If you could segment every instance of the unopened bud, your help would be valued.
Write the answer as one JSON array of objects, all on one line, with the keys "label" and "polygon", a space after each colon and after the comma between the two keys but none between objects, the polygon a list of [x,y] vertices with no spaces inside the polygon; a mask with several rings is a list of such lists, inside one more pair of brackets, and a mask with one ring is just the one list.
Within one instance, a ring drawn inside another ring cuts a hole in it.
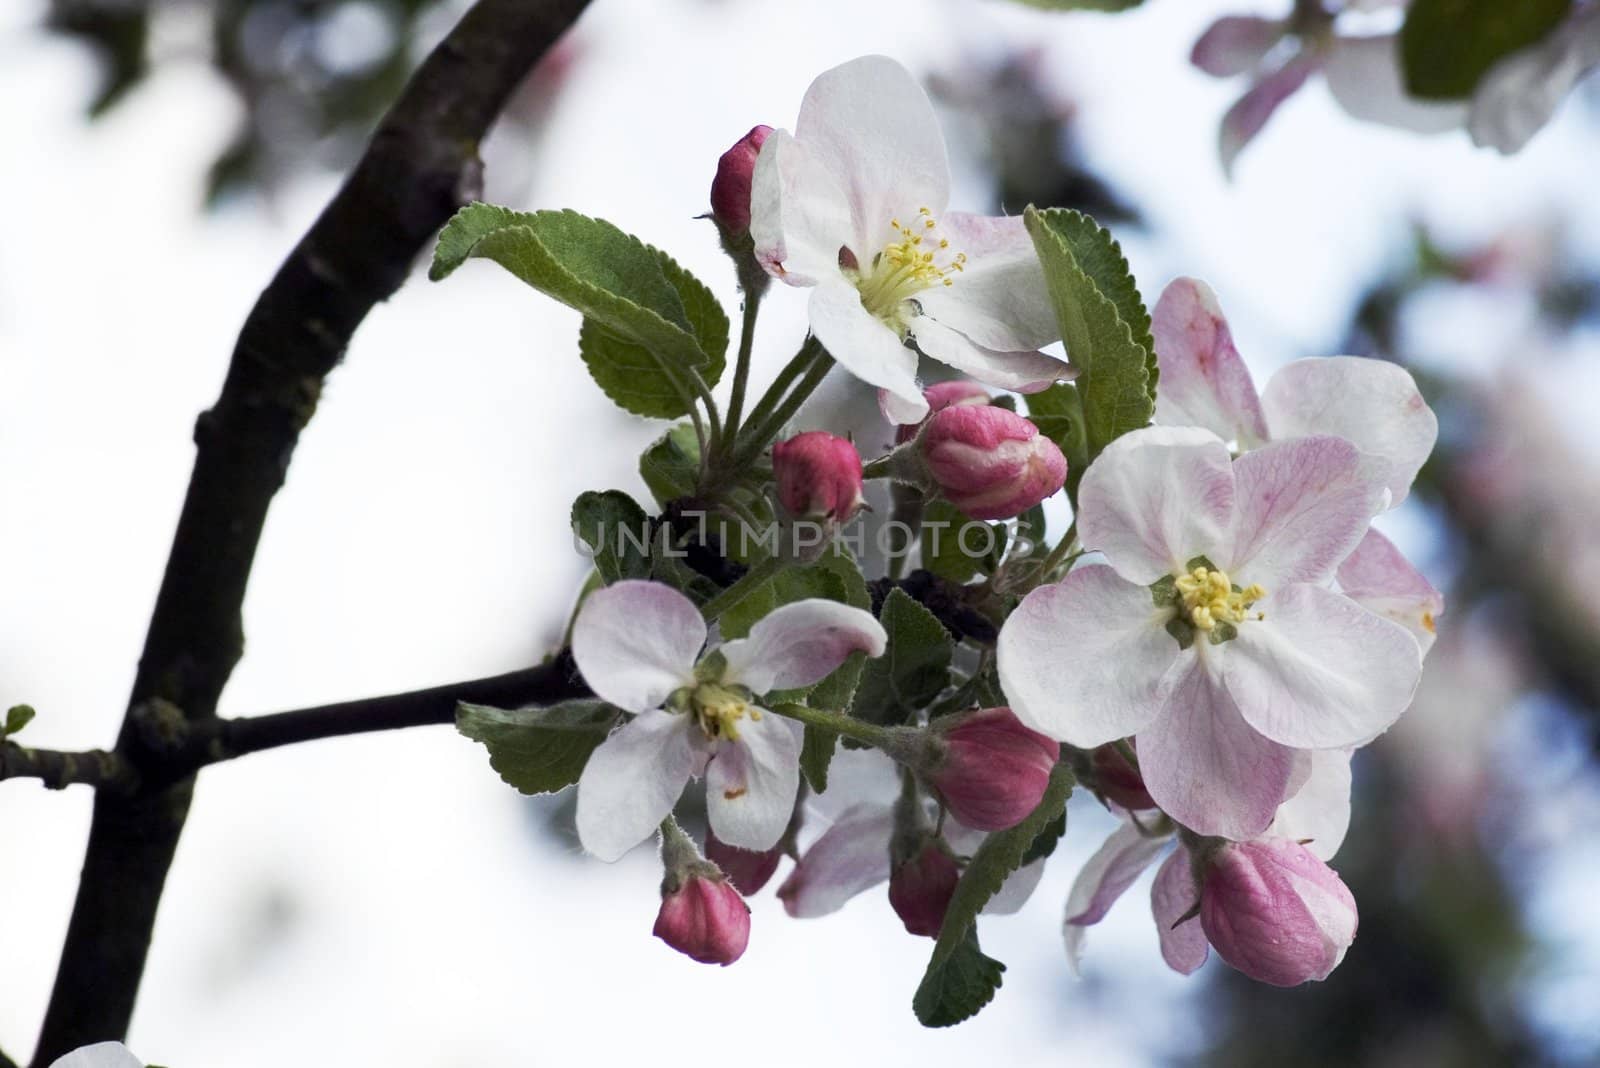
[{"label": "unopened bud", "polygon": [[889,886],[889,901],[910,934],[937,938],[961,873],[956,861],[940,838],[924,835],[916,852],[892,869]]},{"label": "unopened bud", "polygon": [[705,857],[716,864],[740,893],[747,896],[757,893],[773,876],[784,854],[782,845],[760,852],[740,848],[726,844],[708,830],[705,843]]},{"label": "unopened bud", "polygon": [[1341,960],[1356,934],[1358,916],[1355,899],[1338,875],[1304,846],[1286,839],[1263,839],[1222,845],[1210,858],[1201,888],[1200,919],[1207,939],[1225,961],[1249,977],[1278,987],[1325,979]]},{"label": "unopened bud", "polygon": [[771,126],[757,125],[720,157],[710,194],[713,219],[728,237],[741,237],[749,231],[753,172],[761,147],[772,131]]},{"label": "unopened bud", "polygon": [[840,524],[848,522],[864,502],[862,465],[859,453],[849,440],[821,431],[807,431],[787,440],[775,443],[772,448],[773,469],[780,501],[788,512],[796,518],[828,519]]},{"label": "unopened bud", "polygon": [[929,474],[953,505],[972,519],[991,520],[1015,517],[1062,489],[1067,473],[1067,462],[1060,449],[1029,420],[1005,409],[987,405],[954,405],[931,415],[920,437],[920,449]]},{"label": "unopened bud", "polygon": [[1059,743],[1024,726],[1008,707],[995,707],[967,715],[941,734],[945,743],[943,758],[927,777],[957,821],[975,830],[996,831],[1014,826],[1031,813],[1041,801],[1060,752]]},{"label": "unopened bud", "polygon": [[[967,380],[954,380],[933,385],[923,390],[923,396],[929,407],[930,414],[955,405],[988,405],[992,399],[988,391],[978,383]],[[913,440],[924,423],[897,424],[895,442],[898,446]],[[891,422],[895,422],[889,415],[886,403],[887,391],[879,390],[880,409]]]},{"label": "unopened bud", "polygon": [[1095,791],[1105,800],[1132,811],[1148,810],[1158,807],[1147,791],[1139,771],[1116,744],[1107,744],[1094,749],[1092,760]]},{"label": "unopened bud", "polygon": [[723,879],[694,873],[673,890],[663,886],[663,900],[652,932],[674,949],[699,962],[725,966],[739,959],[747,947],[750,928],[750,910],[732,884]]}]

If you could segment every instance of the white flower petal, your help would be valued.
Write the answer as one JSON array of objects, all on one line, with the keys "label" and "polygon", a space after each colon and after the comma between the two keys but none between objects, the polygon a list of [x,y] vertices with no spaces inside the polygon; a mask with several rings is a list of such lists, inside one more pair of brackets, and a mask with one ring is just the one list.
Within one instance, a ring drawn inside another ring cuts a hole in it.
[{"label": "white flower petal", "polygon": [[49,1068],[143,1068],[142,1062],[120,1043],[112,1041],[82,1047],[55,1060]]},{"label": "white flower petal", "polygon": [[1384,535],[1372,528],[1337,571],[1340,590],[1363,608],[1403,625],[1417,641],[1424,657],[1431,648],[1435,639],[1436,619],[1444,609],[1442,596]]},{"label": "white flower petal", "polygon": [[1281,805],[1266,836],[1283,838],[1305,843],[1308,850],[1324,861],[1330,861],[1337,852],[1348,830],[1351,812],[1351,751],[1346,749],[1315,750],[1309,753],[1311,772],[1306,781],[1293,796]]},{"label": "white flower petal", "polygon": [[999,680],[1014,712],[1029,727],[1072,745],[1089,748],[1136,733],[1151,722],[1161,705],[1165,675],[1179,655],[1178,643],[1163,629],[1168,611],[1155,608],[1148,589],[1126,581],[1103,564],[1073,569],[1062,582],[1032,590],[1003,625],[997,646]]},{"label": "white flower petal", "polygon": [[917,383],[917,355],[890,326],[867,311],[855,287],[842,281],[819,284],[811,293],[808,312],[812,331],[838,363],[862,381],[887,391],[899,401],[896,416],[912,416],[901,421],[916,423],[928,413],[928,406]]},{"label": "white flower petal", "polygon": [[1325,73],[1330,90],[1340,107],[1353,118],[1425,134],[1438,133],[1459,128],[1467,117],[1466,105],[1449,102],[1432,102],[1410,96],[1405,89],[1399,56],[1398,35],[1340,36],[1335,39],[1325,62]]},{"label": "white flower petal", "polygon": [[1187,849],[1180,846],[1161,866],[1152,885],[1152,912],[1158,931],[1162,956],[1168,966],[1184,975],[1190,975],[1205,963],[1210,949],[1197,914],[1181,920],[1194,906],[1200,897],[1192,871],[1192,861]]},{"label": "white flower petal", "polygon": [[774,130],[763,145],[752,176],[750,231],[757,261],[775,277],[791,285],[807,286],[842,277],[839,265],[839,250],[851,241],[853,229],[848,200],[832,174],[784,130]]},{"label": "white flower petal", "polygon": [[932,287],[915,296],[924,314],[955,330],[982,348],[1004,352],[1032,351],[1060,339],[1060,332],[1039,259],[1021,216],[987,216],[952,211],[938,218],[938,234],[950,241],[950,252],[967,255],[963,271],[950,276],[952,285]]},{"label": "white flower petal", "polygon": [[1403,627],[1366,610],[1339,593],[1300,583],[1277,590],[1255,606],[1266,618],[1241,624],[1237,638],[1229,643],[1223,667],[1225,681],[1243,716],[1254,729],[1284,745],[1314,749],[1362,745],[1386,730],[1409,704],[1421,672],[1419,645]]},{"label": "white flower petal", "polygon": [[1079,489],[1078,531],[1086,549],[1101,551],[1122,577],[1144,585],[1184,570],[1187,561],[1202,554],[1216,562],[1222,558],[1234,506],[1234,481],[1228,447],[1211,432],[1197,428],[1153,427],[1126,434],[1112,442],[1088,468]]},{"label": "white flower petal", "polygon": [[827,599],[808,599],[781,606],[753,625],[747,638],[731,641],[719,647],[727,662],[726,682],[740,684],[759,694],[778,689],[792,689],[814,685],[838,668],[852,652],[861,651],[874,658],[883,654],[887,640],[886,631],[870,612]]},{"label": "white flower petal", "polygon": [[635,713],[660,707],[673,691],[692,682],[695,663],[707,636],[707,628],[696,605],[681,593],[661,583],[627,580],[593,591],[584,601],[572,630],[572,654],[585,681],[599,698]]},{"label": "white flower petal", "polygon": [[1283,38],[1288,28],[1288,20],[1245,16],[1224,16],[1211,24],[1193,46],[1190,58],[1194,66],[1215,77],[1231,77],[1246,73],[1256,67]]},{"label": "white flower petal", "polygon": [[798,790],[802,732],[798,724],[769,712],[739,720],[737,740],[720,742],[705,771],[709,822],[715,835],[730,846],[756,851],[769,850],[779,841],[791,818]]},{"label": "white flower petal", "polygon": [[647,711],[614,731],[591,755],[578,782],[576,824],[580,840],[585,849],[603,861],[613,862],[651,835],[674,806],[697,765],[696,737],[698,730],[690,716],[658,710]]},{"label": "white flower petal", "polygon": [[1267,440],[1268,431],[1257,392],[1249,371],[1237,350],[1216,295],[1206,283],[1192,278],[1178,278],[1166,286],[1152,314],[1152,330],[1160,371],[1156,420],[1161,425],[1202,427],[1247,450]]},{"label": "white flower petal", "polygon": [[1076,373],[1069,363],[1039,351],[997,351],[986,348],[946,325],[925,315],[913,319],[907,331],[920,350],[928,356],[964,372],[981,382],[994,387],[1022,392],[1037,392],[1060,380],[1070,380]]},{"label": "white flower petal", "polygon": [[1409,372],[1395,364],[1381,360],[1344,356],[1302,359],[1280,369],[1269,382],[1261,398],[1273,439],[1281,439],[1310,435],[1333,435],[1346,438],[1364,453],[1386,464],[1385,480],[1395,505],[1405,498],[1416,475],[1437,441],[1438,422]]},{"label": "white flower petal", "polygon": [[1072,886],[1066,905],[1064,923],[1069,926],[1087,926],[1099,923],[1112,906],[1140,875],[1171,843],[1171,838],[1146,836],[1131,820],[1125,820],[1087,861]]},{"label": "white flower petal", "polygon": [[1228,559],[1216,562],[1240,584],[1258,583],[1270,591],[1296,582],[1326,583],[1361,540],[1370,522],[1376,487],[1366,474],[1356,447],[1341,437],[1319,436],[1272,442],[1239,458],[1233,465],[1236,493],[1232,547]]},{"label": "white flower petal", "polygon": [[1175,682],[1159,718],[1135,737],[1140,772],[1149,794],[1168,815],[1198,833],[1245,841],[1264,831],[1287,794],[1296,770],[1295,752],[1262,736],[1246,722],[1218,675],[1215,660],[1227,658],[1222,647],[1207,647],[1202,655],[1188,659],[1185,670],[1175,671]]},{"label": "white flower petal", "polygon": [[893,811],[890,805],[863,803],[846,810],[826,832],[802,854],[794,870],[777,892],[787,911],[794,918],[814,918],[835,912],[856,895],[888,879],[890,875],[889,845],[893,830]]},{"label": "white flower petal", "polygon": [[938,216],[948,204],[950,178],[945,143],[931,103],[917,80],[899,63],[881,55],[857,58],[823,73],[810,85],[801,105],[795,136],[840,185],[850,203],[854,222],[852,248],[864,264],[895,237],[890,220],[912,218],[922,206]]}]

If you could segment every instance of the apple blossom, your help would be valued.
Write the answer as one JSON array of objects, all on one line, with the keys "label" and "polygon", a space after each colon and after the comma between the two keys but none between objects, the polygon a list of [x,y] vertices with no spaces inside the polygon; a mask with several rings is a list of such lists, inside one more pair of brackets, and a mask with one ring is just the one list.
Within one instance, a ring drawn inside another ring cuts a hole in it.
[{"label": "apple blossom", "polygon": [[119,1042],[109,1041],[82,1047],[59,1058],[52,1063],[50,1068],[143,1068],[143,1063]]},{"label": "apple blossom", "polygon": [[944,750],[937,764],[926,778],[954,817],[968,827],[988,831],[1003,830],[1023,820],[1039,805],[1060,754],[1057,742],[1022,725],[1009,708],[999,707],[976,711],[939,730]]},{"label": "apple blossom", "polygon": [[1003,690],[1023,723],[1070,744],[1089,749],[1123,737],[1136,737],[1140,773],[1152,798],[1175,820],[1202,834],[1245,840],[1262,832],[1293,788],[1302,750],[1347,747],[1367,742],[1394,722],[1409,702],[1422,668],[1418,644],[1405,629],[1326,587],[1366,531],[1375,482],[1353,444],[1336,437],[1306,437],[1267,444],[1231,462],[1226,444],[1204,429],[1153,427],[1116,439],[1090,466],[1079,489],[1078,527],[1086,548],[1099,550],[1110,563],[1080,566],[1059,583],[1033,590],[1003,626],[998,643],[998,671]]},{"label": "apple blossom", "polygon": [[868,612],[832,601],[811,599],[780,606],[757,623],[746,638],[727,642],[701,656],[708,629],[694,603],[669,586],[645,581],[622,581],[594,592],[585,600],[572,629],[572,653],[585,682],[601,698],[635,716],[615,731],[591,755],[578,783],[577,829],[585,849],[611,862],[648,837],[673,807],[689,779],[705,774],[709,820],[719,840],[742,849],[763,850],[775,845],[789,823],[799,782],[800,727],[759,707],[758,694],[813,685],[838,668],[853,651],[880,656],[887,640],[882,627]]},{"label": "apple blossom", "polygon": [[765,141],[755,166],[750,225],[757,258],[770,274],[789,285],[808,288],[811,330],[837,361],[860,379],[888,391],[897,422],[914,422],[929,410],[916,377],[918,351],[993,385],[1010,389],[1041,388],[1070,374],[1068,364],[1037,350],[1060,337],[1041,268],[1021,217],[986,217],[946,211],[951,182],[945,144],[930,102],[908,70],[884,56],[867,56],[820,74],[805,94],[794,133],[776,129]]},{"label": "apple blossom", "polygon": [[827,519],[840,524],[848,522],[864,503],[862,465],[859,453],[849,440],[820,430],[812,430],[772,445],[772,462],[779,500],[790,515],[798,518]]},{"label": "apple blossom", "polygon": [[1059,447],[1028,419],[998,406],[961,404],[943,408],[929,417],[917,441],[927,472],[944,497],[971,519],[1008,519],[1016,516],[1058,492],[1066,480],[1067,462]]}]

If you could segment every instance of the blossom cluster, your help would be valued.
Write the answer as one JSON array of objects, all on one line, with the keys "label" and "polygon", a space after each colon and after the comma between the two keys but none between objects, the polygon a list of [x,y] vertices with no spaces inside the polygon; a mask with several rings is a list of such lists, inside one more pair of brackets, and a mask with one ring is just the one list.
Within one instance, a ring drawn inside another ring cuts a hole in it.
[{"label": "blossom cluster", "polygon": [[[663,872],[655,935],[694,961],[730,965],[755,936],[746,899],[779,877],[776,894],[791,917],[818,918],[878,885],[908,933],[938,939],[931,973],[954,952],[976,953],[975,913],[1016,911],[1032,892],[1065,826],[1065,796],[1074,784],[1101,799],[1121,824],[1080,873],[1064,915],[1069,954],[1143,870],[1160,861],[1151,900],[1166,962],[1186,973],[1216,954],[1259,981],[1287,986],[1329,975],[1356,936],[1356,901],[1329,865],[1349,826],[1351,754],[1388,730],[1411,702],[1442,606],[1439,594],[1372,522],[1406,499],[1437,438],[1436,418],[1404,368],[1368,358],[1309,358],[1286,364],[1258,392],[1212,290],[1180,277],[1146,314],[1113,240],[1083,217],[986,217],[948,210],[950,179],[943,138],[923,89],[893,60],[868,56],[822,74],[806,95],[793,131],[758,125],[720,159],[710,215],[738,266],[750,316],[772,280],[806,293],[811,337],[741,427],[749,331],[728,420],[662,439],[641,466],[662,504],[662,538],[687,503],[732,517],[839,529],[867,508],[869,482],[884,481],[895,521],[995,525],[1000,534],[981,559],[951,560],[915,538],[885,557],[780,541],[757,555],[702,536],[696,558],[601,552],[570,629],[570,654],[593,705],[516,713],[534,741],[557,733],[578,757],[576,829],[586,852],[610,862],[658,835]],[[795,413],[832,361],[877,393],[890,446],[877,455]],[[637,514],[633,501],[594,496],[574,512],[575,530],[592,542],[591,517]],[[686,789],[702,779],[705,828],[697,843]],[[1072,514],[1069,531],[1047,539],[1045,501]],[[953,1022],[983,1005],[926,1009],[924,1021]],[[956,379],[924,382],[922,357],[960,373]],[[530,778],[529,790],[559,788],[571,779]],[[588,313],[630,326],[613,304]],[[1124,393],[1104,399],[1113,366]]]}]

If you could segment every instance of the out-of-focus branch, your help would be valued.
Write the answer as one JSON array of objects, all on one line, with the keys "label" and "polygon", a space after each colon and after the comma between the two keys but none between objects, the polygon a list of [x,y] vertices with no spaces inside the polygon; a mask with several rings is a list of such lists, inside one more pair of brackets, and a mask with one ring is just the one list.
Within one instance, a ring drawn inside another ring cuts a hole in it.
[{"label": "out-of-focus branch", "polygon": [[[480,0],[419,67],[339,192],[280,268],[243,325],[218,402],[196,424],[197,457],[116,751],[141,769],[151,754],[140,714],[154,708],[175,710],[188,723],[212,719],[224,683],[242,652],[241,603],[268,508],[282,482],[301,430],[311,418],[325,380],[368,311],[398,288],[430,238],[459,206],[477,195],[482,177],[477,145],[524,76],[587,6],[587,0]],[[193,780],[188,778],[121,797],[105,791],[97,799],[79,891],[33,1063],[40,1068],[79,1045],[125,1037],[145,962],[158,904],[191,799]]]},{"label": "out-of-focus branch", "polygon": [[0,743],[0,781],[14,779],[38,779],[46,788],[61,789],[69,785],[82,784],[119,793],[132,793],[138,781],[138,776],[129,762],[117,753],[99,750],[73,752],[23,747],[11,742]]}]

